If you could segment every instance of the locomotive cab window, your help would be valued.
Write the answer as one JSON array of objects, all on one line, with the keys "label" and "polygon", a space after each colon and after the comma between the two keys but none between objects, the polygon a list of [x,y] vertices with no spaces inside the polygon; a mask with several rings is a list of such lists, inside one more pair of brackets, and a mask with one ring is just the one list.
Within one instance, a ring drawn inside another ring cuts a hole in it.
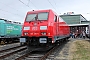
[{"label": "locomotive cab window", "polygon": [[38,20],[48,20],[48,13],[46,12],[42,13],[38,13]]},{"label": "locomotive cab window", "polygon": [[55,14],[54,21],[57,22],[57,16]]},{"label": "locomotive cab window", "polygon": [[30,21],[39,20],[48,20],[48,13],[46,12],[42,12],[44,13],[32,14],[28,14],[26,18],[26,21]]},{"label": "locomotive cab window", "polygon": [[34,21],[37,15],[38,14],[28,14],[26,18],[26,21]]}]

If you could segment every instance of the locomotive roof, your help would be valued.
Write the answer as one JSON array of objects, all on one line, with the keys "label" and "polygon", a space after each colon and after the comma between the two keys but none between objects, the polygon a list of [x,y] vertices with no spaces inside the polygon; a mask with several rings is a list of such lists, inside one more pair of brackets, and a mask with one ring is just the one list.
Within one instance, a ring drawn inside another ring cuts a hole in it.
[{"label": "locomotive roof", "polygon": [[28,13],[32,12],[30,13],[37,12],[44,12],[51,11],[56,14],[52,9],[49,9],[45,10],[36,10],[28,11]]},{"label": "locomotive roof", "polygon": [[51,9],[46,9],[48,10],[34,10],[26,12],[28,13],[32,13],[35,12],[33,13],[42,12],[47,12],[52,11],[55,15],[60,16],[58,14]]},{"label": "locomotive roof", "polygon": [[1,21],[0,22],[4,23],[8,23],[17,24],[22,24],[19,22],[10,21],[5,19],[0,18],[0,20],[3,20]]},{"label": "locomotive roof", "polygon": [[44,11],[48,11],[52,9],[47,9],[49,10],[37,10],[27,11],[30,12],[37,12]]}]

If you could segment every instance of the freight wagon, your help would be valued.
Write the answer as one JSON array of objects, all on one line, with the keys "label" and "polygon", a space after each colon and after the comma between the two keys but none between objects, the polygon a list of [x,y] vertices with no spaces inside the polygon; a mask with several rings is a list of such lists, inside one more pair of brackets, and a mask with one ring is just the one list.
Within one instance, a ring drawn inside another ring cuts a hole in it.
[{"label": "freight wagon", "polygon": [[17,22],[14,22],[3,19],[0,19],[0,43],[8,43],[12,42],[19,41],[18,39],[21,35],[22,26],[21,23]]}]

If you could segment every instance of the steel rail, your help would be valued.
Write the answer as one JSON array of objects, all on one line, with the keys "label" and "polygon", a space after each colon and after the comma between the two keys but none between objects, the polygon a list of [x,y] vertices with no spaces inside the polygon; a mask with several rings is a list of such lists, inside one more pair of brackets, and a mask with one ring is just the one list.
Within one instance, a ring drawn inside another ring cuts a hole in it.
[{"label": "steel rail", "polygon": [[52,48],[52,49],[43,56],[39,59],[41,60],[45,60],[55,49],[59,47],[59,45]]},{"label": "steel rail", "polygon": [[0,51],[0,53],[10,50],[15,49],[23,46],[17,46],[15,47],[14,47],[6,49]]},{"label": "steel rail", "polygon": [[27,49],[26,47],[21,49],[20,49],[10,53],[6,54],[2,56],[0,56],[0,59],[3,59],[11,55],[21,51]]},{"label": "steel rail", "polygon": [[26,57],[29,56],[30,53],[26,53],[28,54],[25,54],[22,56],[14,60],[21,60]]}]

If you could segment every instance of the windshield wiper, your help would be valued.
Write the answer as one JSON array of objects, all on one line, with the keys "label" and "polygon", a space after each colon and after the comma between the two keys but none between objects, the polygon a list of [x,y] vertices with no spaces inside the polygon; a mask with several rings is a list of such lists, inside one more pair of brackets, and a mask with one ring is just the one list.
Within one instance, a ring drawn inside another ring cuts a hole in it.
[{"label": "windshield wiper", "polygon": [[36,16],[30,20],[31,21],[33,21],[34,18],[36,18]]},{"label": "windshield wiper", "polygon": [[34,22],[37,18],[35,15],[35,17],[30,20],[29,23],[32,21],[33,21],[34,18],[35,18]]}]

